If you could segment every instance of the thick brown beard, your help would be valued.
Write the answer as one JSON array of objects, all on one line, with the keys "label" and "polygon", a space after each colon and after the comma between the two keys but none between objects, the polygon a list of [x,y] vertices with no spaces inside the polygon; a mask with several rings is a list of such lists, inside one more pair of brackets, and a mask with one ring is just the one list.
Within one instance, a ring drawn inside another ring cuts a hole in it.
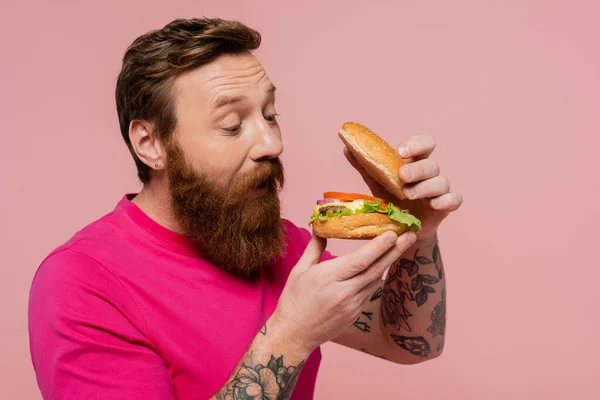
[{"label": "thick brown beard", "polygon": [[[255,170],[237,178],[225,188],[220,188],[206,176],[198,174],[188,165],[180,148],[171,143],[167,150],[167,169],[169,180],[172,210],[184,234],[195,240],[201,252],[212,260],[219,267],[237,275],[251,276],[283,254],[285,243],[285,237],[280,214],[280,201],[278,195],[284,184],[284,172],[280,159],[261,161]],[[263,182],[267,184],[267,193],[263,196],[255,199],[247,198],[248,192]]]}]

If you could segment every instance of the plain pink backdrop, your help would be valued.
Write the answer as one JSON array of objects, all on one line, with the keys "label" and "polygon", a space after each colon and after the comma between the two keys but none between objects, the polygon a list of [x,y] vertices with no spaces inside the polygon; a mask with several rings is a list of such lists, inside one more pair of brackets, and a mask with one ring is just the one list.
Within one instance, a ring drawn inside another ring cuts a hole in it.
[{"label": "plain pink backdrop", "polygon": [[[412,134],[427,133],[438,139],[434,156],[466,200],[462,209],[446,221],[440,232],[448,279],[448,324],[445,354],[435,361],[415,366],[398,366],[334,345],[324,345],[324,359],[317,389],[317,399],[405,398],[410,399],[545,399],[600,398],[600,351],[598,234],[600,189],[597,163],[600,129],[600,7],[598,1],[484,1],[297,2],[109,1],[97,2],[2,1],[0,16],[0,98],[2,191],[0,221],[1,264],[0,289],[0,399],[40,399],[28,352],[27,301],[30,281],[42,257],[78,229],[111,209],[125,192],[139,190],[134,165],[119,134],[113,95],[121,58],[128,44],[141,33],[161,27],[175,17],[216,16],[241,20],[263,32],[264,42],[258,54],[278,88],[278,110],[282,115],[288,184],[284,197],[286,217],[305,225],[316,198],[325,190],[365,191],[366,187],[344,158],[336,131],[345,120],[359,120],[396,145]],[[354,245],[333,241],[329,248],[339,254]],[[317,178],[317,171],[328,171],[335,179]]]}]

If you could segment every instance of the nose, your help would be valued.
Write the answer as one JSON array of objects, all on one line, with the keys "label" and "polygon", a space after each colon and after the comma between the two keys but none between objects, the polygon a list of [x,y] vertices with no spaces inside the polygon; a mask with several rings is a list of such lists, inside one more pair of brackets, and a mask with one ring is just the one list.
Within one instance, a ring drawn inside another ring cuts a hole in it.
[{"label": "nose", "polygon": [[253,161],[257,161],[263,159],[273,159],[279,157],[283,151],[283,145],[280,130],[278,126],[273,126],[264,121],[264,123],[258,124],[257,128],[255,141],[250,153],[250,156]]}]

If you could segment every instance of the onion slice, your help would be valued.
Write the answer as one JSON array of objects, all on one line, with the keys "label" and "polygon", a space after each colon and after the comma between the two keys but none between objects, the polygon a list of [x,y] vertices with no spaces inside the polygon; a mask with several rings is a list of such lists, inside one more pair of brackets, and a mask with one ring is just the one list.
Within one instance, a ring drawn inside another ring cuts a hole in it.
[{"label": "onion slice", "polygon": [[335,199],[325,198],[327,199],[323,199],[317,200],[317,205],[333,203],[339,202],[339,200]]}]

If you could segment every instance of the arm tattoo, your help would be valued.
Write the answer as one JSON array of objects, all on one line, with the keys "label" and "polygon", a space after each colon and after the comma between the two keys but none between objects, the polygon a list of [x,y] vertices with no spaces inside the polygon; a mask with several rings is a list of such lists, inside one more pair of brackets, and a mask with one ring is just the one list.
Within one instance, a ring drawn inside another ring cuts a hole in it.
[{"label": "arm tattoo", "polygon": [[370,299],[371,302],[376,300],[379,299],[382,295],[383,291],[381,287],[376,290],[376,291],[372,296]]},{"label": "arm tattoo", "polygon": [[[432,254],[432,259],[419,255],[419,250],[417,249],[412,259],[402,258],[393,264],[390,269],[382,290],[382,309],[384,326],[390,325],[395,326],[398,331],[402,329],[412,333],[412,329],[407,319],[412,316],[405,305],[407,301],[414,302],[419,307],[426,303],[430,294],[437,291],[431,286],[439,283],[442,278],[443,272],[438,244],[435,244]],[[419,272],[421,266],[432,264],[436,267],[437,276]]]},{"label": "arm tattoo", "polygon": [[399,336],[400,335],[390,334],[398,346],[414,355],[425,357],[429,356],[430,352],[430,346],[428,342],[421,336],[417,337]]},{"label": "arm tattoo", "polygon": [[438,244],[437,243],[434,247],[432,255],[433,262],[435,266],[438,273],[438,278],[441,280],[443,277],[443,270],[441,261],[440,256],[440,252]]},{"label": "arm tattoo", "polygon": [[300,362],[297,366],[285,366],[283,360],[283,355],[276,359],[272,354],[267,366],[259,364],[254,367],[250,365],[242,365],[234,378],[216,397],[219,400],[238,400],[257,399],[280,400],[286,400],[290,398],[295,385],[300,374],[301,369],[304,365],[304,361]]},{"label": "arm tattoo", "polygon": [[402,258],[399,263],[400,268],[398,274],[398,278],[401,279],[401,270],[404,270],[410,281],[410,286],[407,282],[403,282],[404,288],[407,292],[407,296],[411,301],[415,301],[420,308],[427,300],[430,293],[435,293],[435,289],[430,286],[431,285],[439,283],[441,278],[441,267],[438,267],[438,262],[439,252],[437,244],[436,245],[433,252],[433,256],[438,273],[438,277],[431,275],[418,273],[420,265],[434,264],[434,261],[426,257],[418,255],[419,250],[416,251],[412,260],[408,259]]},{"label": "arm tattoo", "polygon": [[267,326],[266,324],[261,328],[260,333],[266,336],[267,332]]},{"label": "arm tattoo", "polygon": [[[412,330],[408,322],[408,317],[413,316],[404,305],[406,297],[406,295],[402,289],[402,282],[397,280],[398,272],[398,268],[394,263],[390,269],[385,283],[383,287],[382,298],[382,313],[384,326],[390,325],[395,326],[396,330],[404,329],[410,332]],[[400,290],[399,294],[394,290],[393,285],[396,281]]]},{"label": "arm tattoo", "polygon": [[439,335],[441,338],[440,342],[437,348],[438,353],[443,349],[444,345],[445,334],[446,320],[446,296],[445,289],[442,289],[442,297],[439,303],[435,307],[431,313],[431,326],[426,330],[431,333],[433,338],[435,338]]},{"label": "arm tattoo", "polygon": [[[354,323],[353,326],[357,327],[360,330],[364,332],[370,332],[371,326],[365,321],[361,321],[361,319],[360,315]],[[362,315],[366,316],[369,320],[373,320],[372,319],[373,312],[362,312]]]},{"label": "arm tattoo", "polygon": [[443,335],[441,340],[439,344],[438,345],[437,349],[438,353],[442,351],[444,347],[445,341],[445,335]]}]

